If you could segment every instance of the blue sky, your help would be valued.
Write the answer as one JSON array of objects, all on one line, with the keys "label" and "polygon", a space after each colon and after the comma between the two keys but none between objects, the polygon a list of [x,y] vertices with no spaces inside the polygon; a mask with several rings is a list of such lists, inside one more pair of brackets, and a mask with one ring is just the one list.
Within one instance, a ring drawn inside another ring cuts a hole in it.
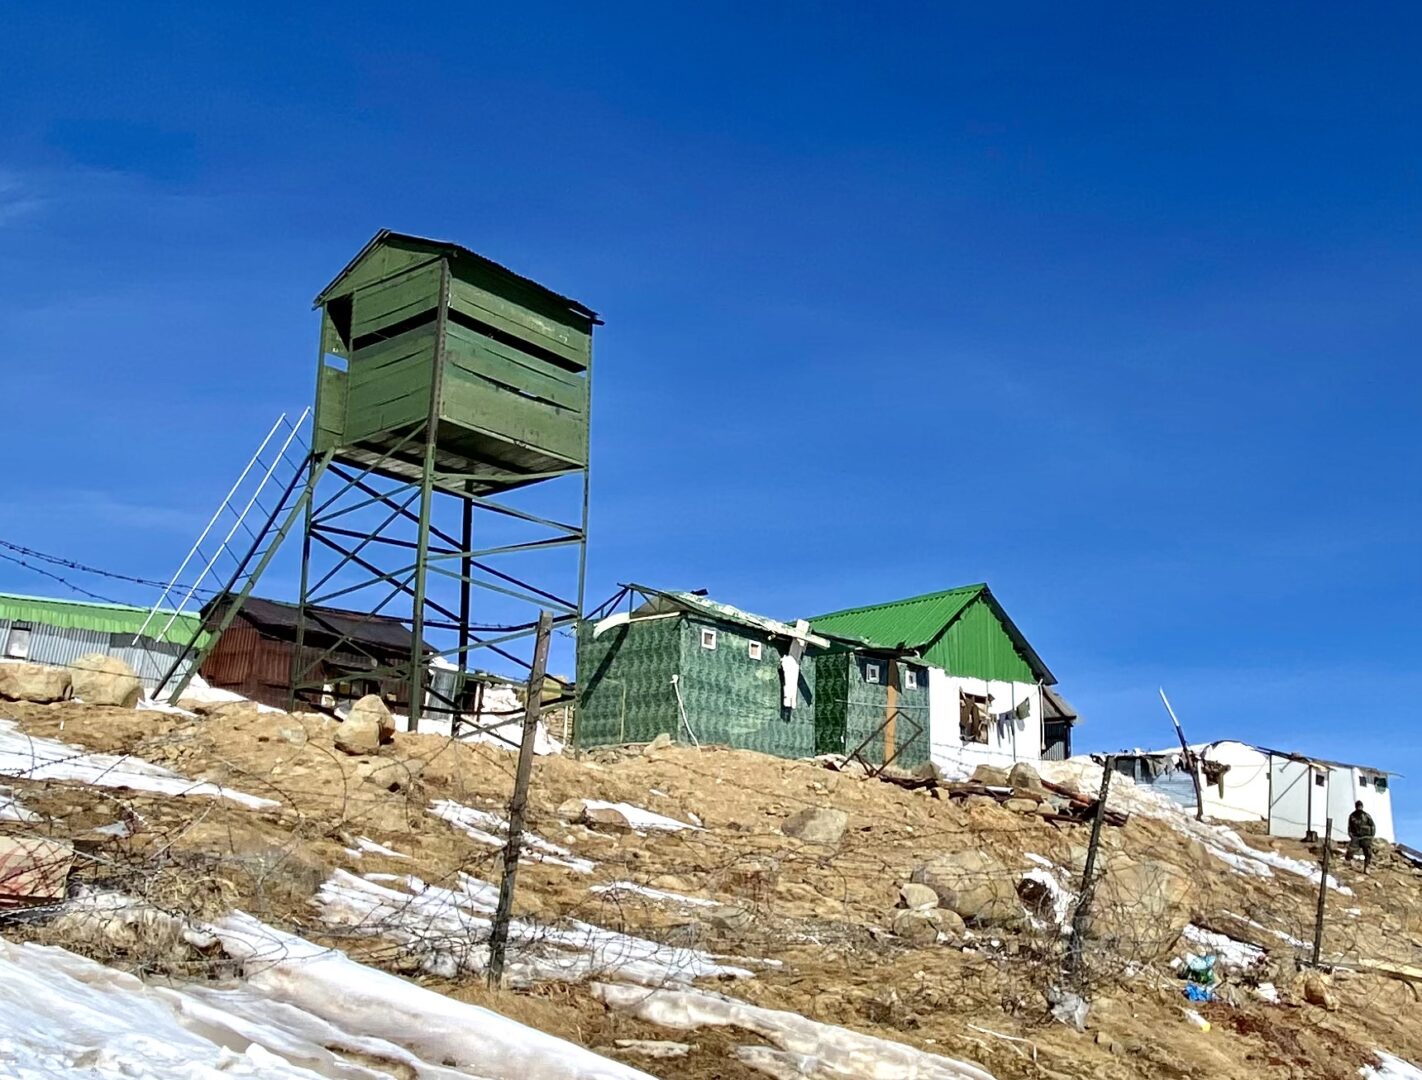
[{"label": "blue sky", "polygon": [[[1164,683],[1193,738],[1237,737],[1395,768],[1403,832],[1422,834],[1422,749],[1416,691],[1422,668],[1422,379],[1418,365],[1422,85],[1413,53],[1422,13],[1410,4],[1272,9],[1202,4],[1170,14],[1137,5],[735,5],[684,13],[674,5],[529,5],[412,16],[385,6],[33,5],[11,15],[0,60],[0,366],[7,409],[0,538],[140,575],[166,577],[274,414],[310,399],[316,328],[308,300],[382,226],[458,240],[604,312],[597,348],[590,596],[624,580],[709,589],[725,601],[788,617],[987,579],[1086,717],[1078,742],[1091,750],[1170,741],[1155,689]],[[62,593],[60,586],[0,562],[0,589]]]}]

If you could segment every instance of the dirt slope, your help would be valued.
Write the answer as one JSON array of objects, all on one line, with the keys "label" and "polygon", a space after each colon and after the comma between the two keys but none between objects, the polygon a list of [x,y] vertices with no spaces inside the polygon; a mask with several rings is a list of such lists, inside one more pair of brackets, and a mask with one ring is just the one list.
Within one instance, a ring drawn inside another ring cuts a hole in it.
[{"label": "dirt slope", "polygon": [[[1203,1032],[1184,1016],[1183,982],[1169,965],[1188,945],[1139,956],[1128,935],[1088,950],[1090,1008],[1083,1033],[1049,1018],[1045,993],[1061,981],[1062,936],[1049,917],[976,927],[955,939],[919,945],[893,933],[900,886],[934,856],[972,850],[991,858],[989,878],[1015,892],[1024,874],[1046,867],[1073,886],[1088,829],[1005,809],[990,799],[951,800],[872,779],[747,752],[671,748],[537,759],[528,821],[535,835],[595,864],[588,874],[554,862],[526,862],[520,869],[516,914],[550,929],[580,921],[725,956],[754,958],[754,976],[716,987],[740,998],[975,1062],[1000,1077],[1356,1077],[1378,1049],[1422,1061],[1422,1010],[1410,985],[1377,975],[1336,972],[1327,991],[1335,1010],[1308,1003],[1295,975],[1296,941],[1310,941],[1318,886],[1294,872],[1244,873],[1166,820],[1143,814],[1124,787],[1117,797],[1132,814],[1125,827],[1105,829],[1103,866],[1165,868],[1189,879],[1188,919],[1267,949],[1252,971],[1228,976],[1223,1002],[1195,1006],[1213,1027]],[[72,838],[79,850],[75,882],[145,896],[165,909],[202,916],[238,907],[440,989],[617,1056],[661,1076],[761,1076],[727,1052],[755,1038],[708,1027],[682,1036],[604,1009],[584,985],[554,982],[492,993],[472,974],[450,979],[424,972],[409,950],[382,938],[337,932],[320,920],[311,898],[332,872],[414,874],[428,884],[454,883],[461,872],[497,883],[499,850],[429,812],[439,799],[501,815],[512,781],[514,755],[501,749],[402,733],[375,755],[354,758],[333,748],[334,721],[231,706],[200,716],[64,704],[0,706],[22,731],[98,751],[125,754],[278,802],[274,809],[255,810],[220,799],[167,797],[56,781],[2,780],[40,822],[0,822],[0,831]],[[1346,868],[1338,876],[1353,895],[1331,891],[1327,956],[1415,963],[1422,948],[1422,875],[1391,860],[1366,879]],[[222,959],[176,944],[45,917],[4,924],[5,935],[54,942],[135,969],[189,975],[220,973]],[[700,828],[639,833],[607,824],[576,824],[575,798],[631,804]],[[838,843],[810,844],[782,834],[785,820],[807,807],[841,809],[849,821]],[[684,1039],[696,1048],[685,1058],[650,1061],[613,1044],[628,1039]],[[1313,863],[1317,856],[1300,844],[1248,836],[1259,850]],[[614,881],[723,905],[732,911],[620,890],[594,891]],[[1280,1002],[1267,1003],[1252,986],[1273,982]],[[1138,929],[1153,913],[1123,912]],[[367,840],[407,858],[360,849]]]}]

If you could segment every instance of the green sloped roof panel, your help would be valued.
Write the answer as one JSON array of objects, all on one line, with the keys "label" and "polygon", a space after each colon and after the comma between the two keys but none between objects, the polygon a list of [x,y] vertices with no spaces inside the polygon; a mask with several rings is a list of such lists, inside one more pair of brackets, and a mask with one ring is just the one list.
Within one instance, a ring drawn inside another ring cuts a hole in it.
[{"label": "green sloped roof panel", "polygon": [[925,660],[954,674],[1007,681],[1039,681],[1051,686],[1057,680],[1003,609],[984,582],[882,604],[843,610],[810,619],[812,628],[819,633],[856,637],[884,647],[904,647],[918,651]]},{"label": "green sloped roof panel", "polygon": [[[0,594],[0,620],[34,623],[65,629],[75,629],[118,634],[137,634],[148,618],[151,609],[127,605],[28,596],[16,594]],[[160,610],[150,621],[144,636],[173,644],[186,645],[201,629],[201,619],[194,615],[176,615],[170,610]]]},{"label": "green sloped roof panel", "polygon": [[892,602],[849,609],[811,618],[812,627],[819,632],[862,639],[884,647],[904,646],[915,649],[926,647],[986,589],[986,584],[979,583]]}]

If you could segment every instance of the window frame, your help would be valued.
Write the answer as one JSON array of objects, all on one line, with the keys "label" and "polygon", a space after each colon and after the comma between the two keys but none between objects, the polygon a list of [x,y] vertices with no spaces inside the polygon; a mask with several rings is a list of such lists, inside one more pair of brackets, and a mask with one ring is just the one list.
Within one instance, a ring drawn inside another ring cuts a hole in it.
[{"label": "window frame", "polygon": [[918,674],[916,670],[912,668],[904,668],[904,689],[915,690],[919,688],[918,678]]},{"label": "window frame", "polygon": [[[13,623],[7,633],[3,656],[7,659],[26,661],[30,659],[30,649],[33,636],[33,624],[27,623]],[[16,635],[22,635],[23,644],[21,651],[15,652]]]},{"label": "window frame", "polygon": [[748,658],[752,661],[759,662],[763,660],[763,643],[759,641],[748,641],[747,652]]},{"label": "window frame", "polygon": [[709,651],[715,651],[717,648],[717,640],[718,636],[717,631],[713,628],[704,627],[700,629],[700,643],[702,648]]},{"label": "window frame", "polygon": [[883,685],[883,666],[879,661],[864,660],[864,677],[866,684]]}]

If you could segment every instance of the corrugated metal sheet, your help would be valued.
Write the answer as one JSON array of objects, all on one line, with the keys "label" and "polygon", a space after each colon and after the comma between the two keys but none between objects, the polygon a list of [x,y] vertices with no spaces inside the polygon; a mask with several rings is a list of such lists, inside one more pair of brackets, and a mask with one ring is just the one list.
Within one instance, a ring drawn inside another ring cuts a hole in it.
[{"label": "corrugated metal sheet", "polygon": [[[27,596],[18,594],[0,594],[0,619],[48,626],[60,629],[72,629],[135,636],[148,620],[146,636],[174,644],[185,645],[201,630],[201,619],[194,615],[175,615],[170,611],[162,611],[148,621],[150,609],[135,606]],[[164,631],[171,617],[173,625]]]},{"label": "corrugated metal sheet", "polygon": [[987,588],[981,583],[893,602],[850,609],[812,618],[811,623],[816,631],[861,639],[886,647],[920,648],[928,645],[971,603]]},{"label": "corrugated metal sheet", "polygon": [[1008,681],[1055,683],[1056,679],[983,583],[883,604],[846,610],[811,619],[812,627],[820,633],[857,638],[888,648],[903,647],[916,650],[927,661],[956,675]]},{"label": "corrugated metal sheet", "polygon": [[[0,619],[0,655],[7,654],[11,633],[18,622],[29,627],[26,659],[31,662],[55,666],[72,666],[81,658],[93,652],[116,657],[129,665],[150,690],[154,687],[181,650],[182,646],[143,638],[134,646],[132,634],[55,627],[26,620]],[[189,665],[186,661],[178,673],[185,672]]]}]

